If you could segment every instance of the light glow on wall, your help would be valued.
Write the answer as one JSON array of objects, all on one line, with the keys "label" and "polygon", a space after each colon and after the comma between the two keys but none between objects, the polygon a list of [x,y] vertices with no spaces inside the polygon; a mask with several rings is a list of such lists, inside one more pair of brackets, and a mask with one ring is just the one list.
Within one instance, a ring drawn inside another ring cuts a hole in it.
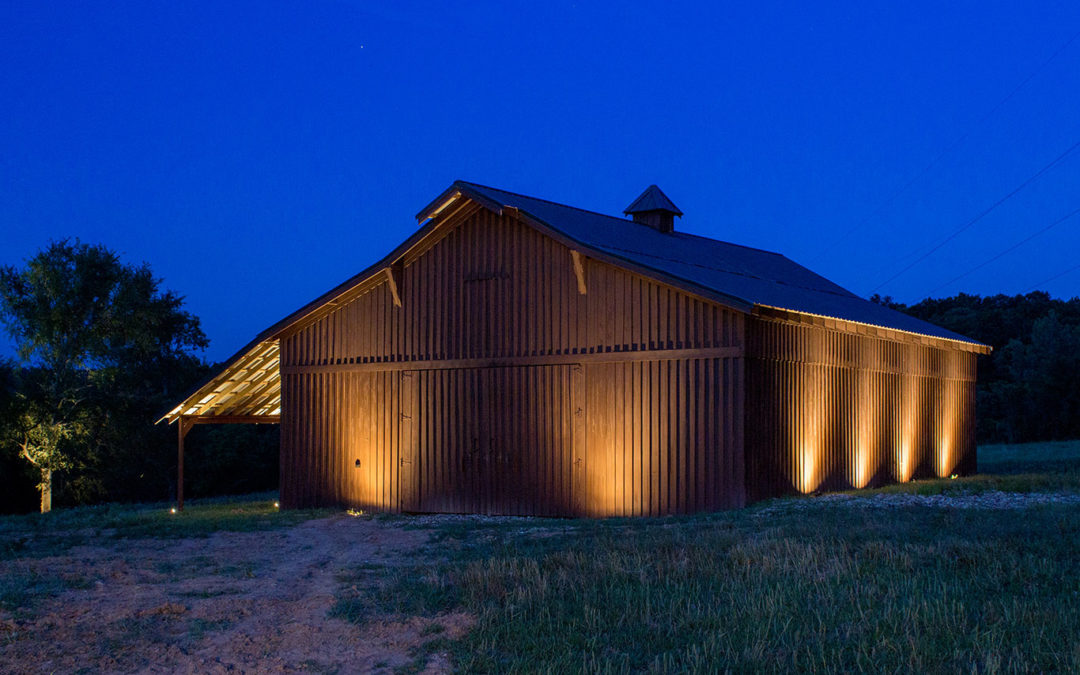
[{"label": "light glow on wall", "polygon": [[956,453],[960,432],[958,423],[961,417],[959,408],[961,400],[956,382],[946,382],[944,388],[943,395],[938,402],[940,426],[935,451],[935,466],[937,477],[942,478],[952,475],[958,463]]},{"label": "light glow on wall", "polygon": [[808,438],[801,444],[799,452],[799,459],[800,473],[798,489],[803,493],[810,493],[814,491],[820,483],[818,476],[819,453],[817,444],[813,442],[814,439]]},{"label": "light glow on wall", "polygon": [[912,479],[916,465],[917,438],[921,427],[922,421],[918,382],[915,377],[905,376],[901,378],[901,405],[899,411],[897,449],[895,476],[899,482],[906,482]]},{"label": "light glow on wall", "polygon": [[943,478],[949,476],[954,464],[951,448],[952,448],[950,439],[943,437],[938,440],[936,453],[937,457],[936,467],[938,477]]},{"label": "light glow on wall", "polygon": [[898,452],[898,458],[897,477],[900,482],[906,482],[910,480],[914,471],[914,455],[911,444],[909,440],[901,440],[900,446]]},{"label": "light glow on wall", "polygon": [[868,484],[872,476],[871,463],[871,454],[867,443],[861,439],[856,449],[856,472],[855,479],[853,483],[855,488],[863,488]]},{"label": "light glow on wall", "polygon": [[855,410],[857,430],[855,454],[855,469],[852,483],[855,488],[864,488],[878,471],[875,449],[875,420],[880,401],[878,391],[872,385],[870,372],[864,370],[857,373],[857,388],[855,392]]},{"label": "light glow on wall", "polygon": [[[798,448],[797,453],[797,473],[795,479],[797,491],[805,494],[815,492],[823,481],[826,469],[823,455],[824,443],[825,402],[828,397],[825,390],[829,385],[818,381],[821,377],[822,373],[815,373],[816,376],[807,377],[801,384],[802,411],[804,416],[802,427],[794,429],[793,435]],[[796,424],[799,417],[795,416]]]}]

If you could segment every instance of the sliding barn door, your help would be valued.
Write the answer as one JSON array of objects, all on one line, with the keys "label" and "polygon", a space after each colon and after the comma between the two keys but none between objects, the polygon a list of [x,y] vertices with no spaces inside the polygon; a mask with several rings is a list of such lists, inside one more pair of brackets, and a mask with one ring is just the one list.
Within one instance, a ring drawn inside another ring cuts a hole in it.
[{"label": "sliding barn door", "polygon": [[402,433],[401,479],[402,511],[520,515],[570,515],[574,509],[572,491],[574,421],[572,373],[575,365],[412,371],[402,374],[401,398]]}]

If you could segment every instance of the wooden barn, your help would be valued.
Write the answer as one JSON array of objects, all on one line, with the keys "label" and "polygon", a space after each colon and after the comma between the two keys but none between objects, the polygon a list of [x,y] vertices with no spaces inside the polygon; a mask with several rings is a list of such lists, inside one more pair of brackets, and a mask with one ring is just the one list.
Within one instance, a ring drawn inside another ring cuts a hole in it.
[{"label": "wooden barn", "polygon": [[281,506],[335,505],[381,511],[608,516],[650,516],[737,507],[766,497],[973,472],[976,464],[974,437],[976,358],[989,347],[856,296],[779,254],[675,231],[674,219],[682,214],[655,185],[649,188],[618,218],[459,180],[418,213],[419,230],[382,260],[261,333],[227,362],[224,368],[165,416],[179,425],[181,488],[184,437],[195,423],[281,423]]}]

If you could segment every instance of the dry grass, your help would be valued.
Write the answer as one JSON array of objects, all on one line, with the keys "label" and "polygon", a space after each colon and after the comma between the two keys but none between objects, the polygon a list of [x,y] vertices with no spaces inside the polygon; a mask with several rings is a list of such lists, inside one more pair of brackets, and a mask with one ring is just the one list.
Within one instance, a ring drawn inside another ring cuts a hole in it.
[{"label": "dry grass", "polygon": [[[1080,531],[1080,509],[1075,505],[1050,505],[1003,511],[938,508],[857,509],[809,500],[804,509],[778,510],[765,505],[737,512],[664,520],[550,521],[470,526],[455,522],[435,529],[433,556],[446,556],[442,566],[424,565],[375,580],[365,571],[376,593],[344,593],[334,612],[360,622],[372,611],[430,614],[461,609],[476,617],[476,626],[459,641],[443,644],[464,672],[662,672],[819,670],[933,672],[1080,672]],[[974,493],[990,489],[1075,490],[1080,444],[1073,444],[1064,476],[1032,473],[991,475],[901,488],[910,491]]]}]

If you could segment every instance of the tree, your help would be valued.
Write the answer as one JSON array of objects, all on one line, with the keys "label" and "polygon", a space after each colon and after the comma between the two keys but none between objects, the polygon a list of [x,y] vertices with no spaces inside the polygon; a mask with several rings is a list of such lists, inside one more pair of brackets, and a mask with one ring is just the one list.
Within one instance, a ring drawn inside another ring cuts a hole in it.
[{"label": "tree", "polygon": [[58,416],[51,410],[27,400],[23,410],[14,423],[15,443],[19,451],[20,457],[29,462],[39,473],[40,509],[42,513],[50,512],[52,505],[53,474],[62,470],[70,468],[72,463],[69,457],[64,451],[64,444],[82,433],[85,428],[77,421],[64,419],[63,412]]},{"label": "tree", "polygon": [[88,418],[89,400],[100,399],[101,391],[116,391],[115,383],[129,381],[131,376],[171,362],[191,362],[193,350],[206,348],[207,340],[196,317],[182,309],[182,297],[159,289],[162,280],[154,277],[148,265],[126,265],[107,247],[65,240],[52,243],[19,269],[11,266],[0,268],[0,319],[16,343],[18,358],[39,376],[36,386],[23,389],[24,405],[16,427],[21,456],[39,470],[42,512],[50,509],[54,473],[72,467],[72,454],[65,449],[75,437],[85,434],[101,421]]}]

